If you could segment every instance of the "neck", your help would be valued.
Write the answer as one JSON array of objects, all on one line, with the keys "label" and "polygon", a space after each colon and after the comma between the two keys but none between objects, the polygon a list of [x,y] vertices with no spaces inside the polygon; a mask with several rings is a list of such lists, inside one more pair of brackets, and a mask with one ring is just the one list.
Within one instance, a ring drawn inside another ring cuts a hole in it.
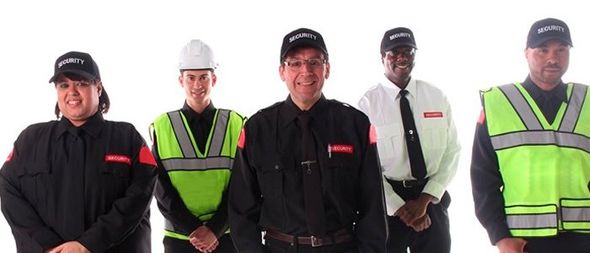
[{"label": "neck", "polygon": [[187,99],[187,103],[191,109],[200,114],[209,106],[210,102],[210,100],[208,99],[201,102],[196,102],[188,100]]},{"label": "neck", "polygon": [[408,75],[407,77],[402,79],[400,78],[398,78],[392,75],[386,75],[387,78],[395,85],[401,89],[405,89],[407,86],[411,78]]}]

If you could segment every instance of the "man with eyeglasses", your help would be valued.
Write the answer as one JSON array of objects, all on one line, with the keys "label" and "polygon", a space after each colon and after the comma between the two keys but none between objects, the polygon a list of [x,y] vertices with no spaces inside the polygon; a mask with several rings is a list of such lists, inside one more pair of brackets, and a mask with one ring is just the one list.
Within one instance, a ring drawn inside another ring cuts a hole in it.
[{"label": "man with eyeglasses", "polygon": [[56,59],[55,71],[49,82],[54,83],[57,94],[55,113],[58,120],[31,125],[22,132],[14,144],[13,150],[0,170],[0,196],[2,203],[2,210],[12,230],[16,243],[17,253],[100,252],[151,252],[150,206],[156,175],[156,162],[141,136],[130,123],[107,121],[102,117],[110,108],[110,101],[102,82],[97,64],[89,54],[81,52],[69,52]]},{"label": "man with eyeglasses", "polygon": [[[329,57],[323,38],[318,32],[304,28],[289,32],[283,39],[280,57],[279,75],[289,89],[289,96],[283,101],[261,110],[247,121],[240,137],[230,186],[229,207],[230,227],[235,246],[239,252],[385,252],[387,234],[382,183],[373,130],[366,116],[349,105],[325,98],[321,90],[330,73]],[[262,231],[265,235],[263,243]]]},{"label": "man with eyeglasses", "polygon": [[359,106],[369,117],[377,132],[377,143],[382,169],[390,235],[388,243],[388,252],[407,252],[408,247],[412,253],[449,252],[451,243],[447,210],[450,203],[450,197],[446,190],[457,169],[460,147],[451,113],[451,109],[446,97],[440,89],[424,81],[415,79],[411,75],[415,63],[416,45],[413,32],[404,26],[385,31],[381,44],[381,60],[384,67],[384,76],[378,85],[370,88],[359,101]]},{"label": "man with eyeglasses", "polygon": [[188,42],[180,51],[178,65],[179,73],[178,81],[185,94],[184,106],[180,109],[162,114],[152,123],[153,153],[158,163],[159,174],[155,194],[160,211],[166,220],[163,243],[165,252],[170,253],[210,252],[221,253],[235,253],[230,234],[227,213],[227,191],[238,140],[245,118],[235,111],[217,108],[212,103],[211,93],[217,82],[216,69],[218,65],[212,48],[201,40],[195,39]]}]

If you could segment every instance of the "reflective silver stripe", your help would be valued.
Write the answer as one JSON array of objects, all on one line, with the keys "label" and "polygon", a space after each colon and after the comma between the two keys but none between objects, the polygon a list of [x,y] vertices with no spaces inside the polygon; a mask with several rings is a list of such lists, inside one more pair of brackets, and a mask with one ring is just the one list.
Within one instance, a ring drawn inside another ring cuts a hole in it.
[{"label": "reflective silver stripe", "polygon": [[586,94],[587,86],[576,84],[574,84],[572,94],[568,106],[567,111],[566,111],[559,130],[563,132],[573,132],[578,118],[580,113],[582,104]]},{"label": "reflective silver stripe", "polygon": [[518,215],[507,215],[506,220],[507,218],[507,224],[510,229],[520,229],[543,228],[557,228],[557,218],[556,214],[520,214]]},{"label": "reflective silver stripe", "polygon": [[188,134],[187,129],[186,129],[180,113],[178,110],[173,112],[169,112],[168,114],[170,118],[173,128],[181,149],[185,158],[196,158],[196,153],[193,146]]},{"label": "reflective silver stripe", "polygon": [[162,163],[167,171],[182,170],[202,170],[222,168],[226,168],[231,169],[233,164],[233,159],[229,157],[209,157],[211,158],[199,159],[188,159],[176,158],[163,160]]},{"label": "reflective silver stripe", "polygon": [[586,221],[586,222],[590,221],[590,207],[574,207],[576,208],[568,207],[562,207],[561,210],[562,220],[571,222],[572,221]]},{"label": "reflective silver stripe", "polygon": [[208,156],[217,156],[221,154],[222,145],[225,138],[225,134],[229,117],[229,110],[220,109],[218,110],[217,121],[215,126],[214,133],[210,144]]},{"label": "reflective silver stripe", "polygon": [[507,84],[509,85],[504,85],[499,87],[507,97],[509,101],[514,107],[528,130],[541,130],[543,129],[537,118],[533,112],[530,106],[515,85],[511,84]]},{"label": "reflective silver stripe", "polygon": [[501,135],[491,137],[492,144],[495,150],[499,150],[524,145],[539,145],[554,144],[561,147],[566,147],[577,148],[590,153],[590,138],[578,134],[548,131],[535,131],[533,132],[517,132]]}]

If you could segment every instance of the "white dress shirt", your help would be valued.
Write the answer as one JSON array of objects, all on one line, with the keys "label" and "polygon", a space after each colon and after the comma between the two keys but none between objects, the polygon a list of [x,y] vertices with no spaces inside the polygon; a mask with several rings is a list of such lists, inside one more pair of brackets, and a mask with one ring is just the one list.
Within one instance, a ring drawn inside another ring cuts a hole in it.
[{"label": "white dress shirt", "polygon": [[[460,148],[454,123],[452,119],[450,104],[440,89],[426,82],[412,78],[405,89],[409,92],[407,96],[411,107],[425,160],[428,181],[424,188],[423,192],[435,197],[434,203],[438,203],[444,193],[446,188],[456,172],[458,164]],[[377,144],[383,175],[388,179],[397,181],[414,179],[411,174],[408,152],[404,136],[404,131],[399,104],[400,94],[400,88],[390,81],[384,76],[382,81],[377,85],[369,89],[359,101],[359,107],[369,118],[377,133]],[[384,178],[384,188],[388,215],[393,215],[406,202],[394,192],[390,184],[386,182]]]}]

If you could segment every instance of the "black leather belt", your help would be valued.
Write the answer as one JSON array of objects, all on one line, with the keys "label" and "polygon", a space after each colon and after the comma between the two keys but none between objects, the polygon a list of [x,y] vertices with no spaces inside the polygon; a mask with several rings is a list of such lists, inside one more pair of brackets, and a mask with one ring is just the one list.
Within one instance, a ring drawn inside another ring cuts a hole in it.
[{"label": "black leather belt", "polygon": [[268,229],[266,232],[266,236],[270,237],[270,238],[288,243],[291,245],[299,244],[302,245],[309,245],[312,247],[317,247],[330,245],[348,242],[353,240],[353,236],[348,229],[341,229],[330,235],[325,236],[321,237],[311,236],[295,236],[287,234],[275,230]]},{"label": "black leather belt", "polygon": [[400,186],[404,188],[411,188],[418,187],[422,186],[426,184],[428,180],[427,179],[421,180],[400,180],[402,181],[390,180],[388,179],[387,181],[391,184],[393,185]]}]

